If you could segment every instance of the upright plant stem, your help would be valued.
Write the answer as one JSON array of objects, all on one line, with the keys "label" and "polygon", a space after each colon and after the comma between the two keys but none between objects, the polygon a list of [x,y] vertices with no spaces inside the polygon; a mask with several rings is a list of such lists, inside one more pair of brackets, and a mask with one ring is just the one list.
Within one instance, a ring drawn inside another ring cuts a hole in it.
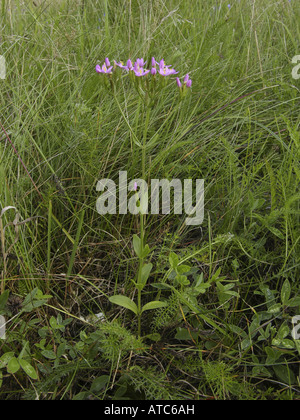
[{"label": "upright plant stem", "polygon": [[[150,118],[150,107],[146,105],[147,109],[146,110],[146,115],[144,131],[143,135],[142,150],[142,179],[146,181],[146,153],[147,137]],[[141,331],[142,299],[142,288],[138,286],[138,336],[141,337]],[[140,227],[141,245],[141,249],[144,250],[145,242],[145,216],[141,211],[140,216]],[[144,259],[143,254],[140,258],[139,264],[138,281],[138,285],[141,286],[142,282],[142,271],[144,264]],[[142,189],[142,198],[145,192]]]}]

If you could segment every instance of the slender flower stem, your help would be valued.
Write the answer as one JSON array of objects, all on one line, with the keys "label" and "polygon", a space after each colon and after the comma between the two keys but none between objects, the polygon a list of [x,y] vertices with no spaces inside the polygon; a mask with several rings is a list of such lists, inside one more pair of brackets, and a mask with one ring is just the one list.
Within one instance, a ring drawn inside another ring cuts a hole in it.
[{"label": "slender flower stem", "polygon": [[[142,179],[146,181],[146,155],[147,137],[150,118],[150,114],[151,110],[146,101],[146,107],[147,107],[146,112],[145,124],[143,136],[142,151]],[[140,287],[142,284],[142,271],[144,264],[144,258],[142,255],[139,262],[138,281],[139,288],[138,286],[138,336],[141,337],[141,326],[142,304],[142,287]],[[146,216],[140,212],[140,227],[141,245],[141,249],[144,250],[145,242],[145,221]],[[141,194],[142,198],[143,203],[145,190],[144,192],[142,188]]]}]

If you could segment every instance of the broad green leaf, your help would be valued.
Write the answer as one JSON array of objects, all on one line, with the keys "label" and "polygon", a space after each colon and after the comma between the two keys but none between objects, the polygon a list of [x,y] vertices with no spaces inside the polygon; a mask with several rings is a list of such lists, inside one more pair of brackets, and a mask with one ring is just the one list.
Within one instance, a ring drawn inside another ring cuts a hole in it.
[{"label": "broad green leaf", "polygon": [[59,327],[57,323],[57,321],[53,316],[50,318],[50,322],[49,320],[51,328],[55,330],[55,329],[59,329]]},{"label": "broad green leaf", "polygon": [[141,276],[141,281],[143,286],[145,286],[147,282],[153,267],[153,264],[149,263],[149,264],[144,265],[142,269]]},{"label": "broad green leaf", "polygon": [[283,348],[288,349],[293,349],[295,348],[295,344],[294,341],[287,339],[279,340],[281,339],[276,338],[274,340],[273,338],[272,345],[274,346]]},{"label": "broad green leaf", "polygon": [[104,388],[105,388],[108,383],[110,379],[111,378],[107,375],[102,375],[94,380],[91,386],[91,387],[90,391],[93,393],[98,393]]},{"label": "broad green leaf", "polygon": [[133,238],[133,242],[134,250],[137,256],[140,258],[142,257],[142,242],[140,238],[136,235],[134,235]]},{"label": "broad green leaf", "polygon": [[180,274],[184,274],[189,273],[189,272],[191,269],[191,267],[187,265],[181,265],[177,267],[177,273]]},{"label": "broad green leaf", "polygon": [[74,401],[80,401],[85,400],[89,397],[90,393],[88,392],[82,392],[77,394],[71,399]]},{"label": "broad green leaf", "polygon": [[291,293],[291,285],[289,281],[290,280],[286,280],[283,285],[282,287],[281,294],[281,300],[283,305],[286,305],[289,299],[290,299]]},{"label": "broad green leaf", "polygon": [[14,358],[14,352],[8,352],[4,354],[3,354],[0,359],[0,369],[6,366],[7,366],[7,365],[12,358]]},{"label": "broad green leaf", "polygon": [[176,269],[179,263],[179,258],[173,251],[169,256],[169,260],[171,268]]},{"label": "broad green leaf", "polygon": [[212,286],[210,283],[201,283],[201,285],[200,285],[196,287],[195,286],[195,291],[199,293],[204,294],[207,290],[208,289]]},{"label": "broad green leaf", "polygon": [[149,310],[152,310],[168,306],[166,302],[154,301],[148,303],[143,307],[142,312]]},{"label": "broad green leaf", "polygon": [[268,313],[275,314],[275,313],[279,313],[281,309],[282,305],[281,307],[281,304],[274,304],[276,305],[272,305],[268,310]]},{"label": "broad green leaf", "polygon": [[125,296],[121,295],[115,295],[117,296],[113,296],[109,299],[111,303],[115,304],[130,310],[136,314],[137,316],[138,312],[138,308],[136,304],[132,300]]},{"label": "broad green leaf", "polygon": [[178,275],[176,279],[179,284],[185,286],[186,286],[190,285],[190,281],[188,280],[187,276],[183,275]]},{"label": "broad green leaf", "polygon": [[276,350],[271,347],[266,347],[265,350],[268,356],[265,364],[269,366],[270,365],[274,365],[278,359],[282,356],[282,352],[278,350]]},{"label": "broad green leaf", "polygon": [[19,362],[17,358],[14,357],[10,359],[7,366],[7,371],[12,374],[14,374],[19,371],[20,367],[20,366]]},{"label": "broad green leaf", "polygon": [[42,355],[46,358],[50,360],[55,360],[57,357],[55,353],[51,350],[44,350],[43,352],[42,350]]},{"label": "broad green leaf", "polygon": [[58,358],[62,357],[66,350],[66,343],[63,343],[59,345],[57,351],[57,356]]},{"label": "broad green leaf", "polygon": [[276,365],[278,366],[274,366],[273,368],[277,376],[280,380],[281,381],[288,385],[293,385],[297,383],[296,377],[295,376],[293,372],[288,366],[284,365]]},{"label": "broad green leaf", "polygon": [[189,329],[179,327],[178,329],[177,327],[177,332],[175,336],[176,341],[177,340],[184,341],[190,341],[193,339],[197,339],[198,334],[194,332],[187,330]]},{"label": "broad green leaf", "polygon": [[282,324],[279,330],[277,335],[278,339],[282,340],[286,338],[290,333],[290,328],[287,324],[283,323],[285,324]]},{"label": "broad green leaf", "polygon": [[296,297],[289,299],[286,304],[286,306],[291,307],[291,308],[300,306],[300,297]]},{"label": "broad green leaf", "polygon": [[252,343],[252,340],[250,338],[246,338],[242,341],[241,345],[241,349],[243,350],[247,350],[251,347]]},{"label": "broad green leaf", "polygon": [[25,372],[31,379],[36,380],[38,379],[38,376],[36,371],[31,364],[26,361],[27,360],[21,359],[20,358],[19,362],[21,366],[21,367]]}]

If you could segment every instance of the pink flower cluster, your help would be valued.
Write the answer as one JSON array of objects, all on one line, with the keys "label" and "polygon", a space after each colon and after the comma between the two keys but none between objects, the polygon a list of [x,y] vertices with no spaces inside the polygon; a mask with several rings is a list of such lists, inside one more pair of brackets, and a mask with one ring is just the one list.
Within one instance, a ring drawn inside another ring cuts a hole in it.
[{"label": "pink flower cluster", "polygon": [[[114,69],[118,67],[128,72],[133,72],[137,77],[141,77],[145,76],[150,73],[153,77],[154,75],[159,74],[164,77],[178,74],[178,72],[169,65],[167,65],[163,59],[159,62],[156,61],[154,56],[151,61],[151,69],[146,69],[146,63],[143,58],[138,58],[134,63],[129,59],[125,65],[123,61],[119,62],[114,61],[114,66],[112,66],[108,58],[105,59],[105,63],[101,66],[97,64],[96,69],[97,73],[112,74]],[[192,85],[192,81],[187,73],[184,79],[183,84],[178,77],[176,79],[178,87],[181,89],[185,86],[189,89]]]}]

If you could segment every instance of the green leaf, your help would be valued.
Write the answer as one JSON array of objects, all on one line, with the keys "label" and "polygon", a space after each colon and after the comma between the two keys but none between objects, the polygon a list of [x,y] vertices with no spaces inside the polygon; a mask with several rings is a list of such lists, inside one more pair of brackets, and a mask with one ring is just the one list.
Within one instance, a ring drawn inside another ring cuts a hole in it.
[{"label": "green leaf", "polygon": [[0,313],[2,313],[5,309],[6,304],[9,297],[9,292],[10,294],[9,290],[7,290],[2,294],[0,296]]},{"label": "green leaf", "polygon": [[77,394],[71,399],[74,401],[80,401],[88,399],[89,395],[90,395],[89,392],[82,392]]},{"label": "green leaf", "polygon": [[9,361],[13,358],[14,358],[15,353],[13,352],[8,352],[4,354],[3,354],[0,359],[0,369],[8,365]]},{"label": "green leaf", "polygon": [[188,280],[187,276],[183,275],[178,275],[176,278],[176,279],[178,283],[179,284],[183,286],[187,286],[190,285],[190,281]]},{"label": "green leaf", "polygon": [[275,364],[277,360],[281,357],[282,353],[281,351],[276,350],[271,347],[266,347],[265,350],[268,356],[265,364],[268,366],[273,365]]},{"label": "green leaf", "polygon": [[104,388],[105,388],[109,381],[110,377],[108,375],[104,375],[95,379],[92,384],[91,387],[90,391],[93,393],[97,394],[98,393]]},{"label": "green leaf", "polygon": [[197,333],[190,331],[189,330],[184,328],[178,327],[177,330],[177,334],[176,332],[175,338],[176,340],[185,341],[190,341],[193,339],[197,339]]},{"label": "green leaf", "polygon": [[280,380],[281,381],[288,385],[293,385],[297,383],[297,382],[296,378],[293,372],[288,366],[284,365],[277,365],[279,366],[274,366],[273,368],[277,376]]},{"label": "green leaf", "polygon": [[281,294],[281,300],[283,305],[286,305],[289,299],[290,299],[291,293],[291,285],[289,281],[290,280],[286,280],[283,285],[282,287]]},{"label": "green leaf", "polygon": [[140,258],[142,257],[142,242],[140,238],[136,235],[134,235],[133,238],[133,242],[134,250],[137,256]]},{"label": "green leaf", "polygon": [[138,308],[136,304],[132,300],[125,296],[121,295],[115,295],[117,296],[113,296],[108,300],[112,303],[120,306],[130,310],[136,314],[137,316],[138,312]]},{"label": "green leaf", "polygon": [[290,329],[288,325],[284,323],[285,324],[282,324],[278,332],[277,336],[279,340],[284,340],[290,333]]},{"label": "green leaf", "polygon": [[177,267],[177,273],[180,274],[184,274],[189,273],[189,272],[191,269],[191,267],[187,265],[181,265]]},{"label": "green leaf", "polygon": [[149,310],[152,310],[168,306],[166,302],[154,301],[148,303],[143,307],[142,312]]},{"label": "green leaf", "polygon": [[249,338],[245,338],[241,343],[241,349],[243,350],[247,350],[251,347],[252,343],[252,340]]},{"label": "green leaf", "polygon": [[163,290],[168,290],[172,287],[170,285],[162,283],[151,283],[151,287],[158,288],[156,289]]},{"label": "green leaf", "polygon": [[279,313],[281,309],[282,305],[281,307],[281,304],[274,304],[276,305],[272,305],[268,310],[268,313],[275,314],[275,313]]},{"label": "green leaf", "polygon": [[53,296],[49,295],[43,295],[42,291],[40,289],[36,288],[26,296],[23,303],[23,311],[28,313],[37,308],[42,306],[46,304],[48,299],[49,299]]},{"label": "green leaf", "polygon": [[300,306],[300,297],[294,297],[287,301],[286,306],[290,307],[291,308]]},{"label": "green leaf", "polygon": [[32,366],[32,365],[25,360],[24,359],[20,359],[19,362],[21,366],[21,367],[25,372],[31,379],[36,380],[38,379],[38,376],[36,371]]},{"label": "green leaf", "polygon": [[153,264],[149,263],[149,264],[144,265],[142,269],[141,276],[141,281],[143,286],[145,286],[147,282],[153,267]]},{"label": "green leaf", "polygon": [[43,352],[42,350],[42,355],[46,358],[50,360],[55,360],[57,356],[56,355],[53,351],[49,350],[44,350]]},{"label": "green leaf", "polygon": [[276,236],[282,240],[286,239],[285,238],[281,231],[276,228],[269,226],[267,226],[270,231],[271,232]]},{"label": "green leaf", "polygon": [[149,247],[149,245],[146,245],[142,251],[142,258],[144,258],[144,259],[149,255],[151,251]]},{"label": "green leaf", "polygon": [[150,334],[142,338],[148,339],[155,342],[159,342],[161,339],[161,335],[158,333],[152,333],[154,334]]},{"label": "green leaf", "polygon": [[179,258],[173,251],[169,256],[169,261],[171,268],[176,269],[179,263]]},{"label": "green leaf", "polygon": [[19,371],[20,367],[20,366],[19,362],[17,358],[14,357],[10,359],[7,366],[7,371],[12,374],[14,374]]},{"label": "green leaf", "polygon": [[287,339],[279,340],[281,339],[276,338],[272,340],[272,345],[274,346],[283,348],[288,349],[295,349],[295,345],[294,341]]}]

